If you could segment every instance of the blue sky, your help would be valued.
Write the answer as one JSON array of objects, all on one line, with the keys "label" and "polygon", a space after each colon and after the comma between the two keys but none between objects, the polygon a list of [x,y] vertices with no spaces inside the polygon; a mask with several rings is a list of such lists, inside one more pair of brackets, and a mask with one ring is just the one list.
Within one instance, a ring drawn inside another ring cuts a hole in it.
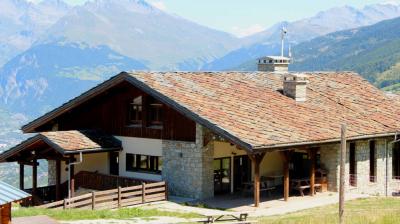
[{"label": "blue sky", "polygon": [[[311,16],[322,10],[325,10],[334,7],[348,5],[360,8],[368,4],[383,3],[388,1],[376,0],[349,0],[345,1],[341,0],[280,0],[276,1],[266,0],[146,0],[154,5],[168,12],[173,13],[203,25],[235,34],[235,35],[242,36],[260,31],[282,20],[292,21]],[[83,4],[86,0],[64,0],[71,4]],[[392,1],[400,4],[400,0]]]}]

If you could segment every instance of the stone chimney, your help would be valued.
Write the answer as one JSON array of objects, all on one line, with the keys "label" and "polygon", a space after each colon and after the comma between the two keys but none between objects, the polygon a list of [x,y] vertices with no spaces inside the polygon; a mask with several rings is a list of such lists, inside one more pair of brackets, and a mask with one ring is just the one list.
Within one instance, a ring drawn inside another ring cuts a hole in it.
[{"label": "stone chimney", "polygon": [[306,101],[307,97],[307,84],[308,82],[307,77],[305,74],[295,73],[292,74],[288,73],[283,76],[283,94],[288,97],[292,98],[298,102],[302,102]]},{"label": "stone chimney", "polygon": [[291,60],[290,58],[282,56],[267,56],[258,59],[258,71],[278,72],[287,72],[288,70],[288,65],[290,64]]}]

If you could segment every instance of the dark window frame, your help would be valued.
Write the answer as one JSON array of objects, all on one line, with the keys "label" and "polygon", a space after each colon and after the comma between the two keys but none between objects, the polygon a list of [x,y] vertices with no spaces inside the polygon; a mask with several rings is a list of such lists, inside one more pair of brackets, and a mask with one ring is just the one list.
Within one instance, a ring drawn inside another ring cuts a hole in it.
[{"label": "dark window frame", "polygon": [[370,159],[369,164],[370,168],[369,172],[370,178],[370,182],[376,182],[377,180],[376,173],[377,175],[376,168],[376,142],[375,140],[371,140],[370,142],[369,140],[369,153]]},{"label": "dark window frame", "polygon": [[160,156],[156,156],[146,155],[140,154],[126,153],[126,171],[135,172],[142,172],[156,174],[161,174],[162,170],[162,157]]},{"label": "dark window frame", "polygon": [[148,119],[147,119],[149,127],[162,127],[164,122],[164,105],[160,102],[157,100],[153,99],[149,102],[148,107],[148,111],[147,116],[148,114]]},{"label": "dark window frame", "polygon": [[356,144],[355,142],[351,142],[349,146],[349,182],[350,186],[356,187],[357,185],[357,168],[356,149]]},{"label": "dark window frame", "polygon": [[[128,109],[127,124],[133,126],[141,126],[143,123],[144,118],[143,114],[144,114],[143,100],[143,96],[141,95],[132,99],[128,104]],[[139,102],[134,102],[136,101],[141,101]]]},{"label": "dark window frame", "polygon": [[394,179],[399,180],[400,178],[400,142],[399,144],[398,142],[393,144],[392,153],[392,179]]}]

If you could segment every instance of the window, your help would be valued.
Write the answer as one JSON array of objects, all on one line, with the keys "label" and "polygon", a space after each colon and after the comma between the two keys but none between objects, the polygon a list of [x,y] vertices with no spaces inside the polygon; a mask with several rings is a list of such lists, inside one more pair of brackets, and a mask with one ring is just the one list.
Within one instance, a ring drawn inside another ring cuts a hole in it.
[{"label": "window", "polygon": [[376,182],[376,149],[376,142],[374,141],[370,141],[369,143],[370,165],[370,182]]},{"label": "window", "polygon": [[150,125],[155,126],[162,126],[163,122],[162,123],[163,117],[163,104],[160,103],[160,102],[153,100],[153,102],[150,102],[149,107],[149,116],[150,120],[149,121]]},{"label": "window", "polygon": [[262,61],[265,63],[266,63],[266,60]]},{"label": "window", "polygon": [[357,170],[356,157],[356,146],[354,142],[352,142],[351,144],[350,142],[349,160],[349,167],[350,165],[349,174],[349,180],[350,186],[357,186],[357,178],[356,174]]},{"label": "window", "polygon": [[139,96],[135,98],[129,103],[128,124],[133,125],[141,125],[142,123],[142,108],[143,110],[142,101],[142,96]]},{"label": "window", "polygon": [[400,179],[400,143],[394,143],[392,151],[392,175],[393,179]]},{"label": "window", "polygon": [[273,63],[273,59],[272,61],[270,58],[269,63]]},{"label": "window", "polygon": [[162,157],[158,156],[151,156],[147,155],[133,154],[127,153],[126,156],[126,170],[129,171],[137,171],[150,172],[160,174],[162,170]]}]

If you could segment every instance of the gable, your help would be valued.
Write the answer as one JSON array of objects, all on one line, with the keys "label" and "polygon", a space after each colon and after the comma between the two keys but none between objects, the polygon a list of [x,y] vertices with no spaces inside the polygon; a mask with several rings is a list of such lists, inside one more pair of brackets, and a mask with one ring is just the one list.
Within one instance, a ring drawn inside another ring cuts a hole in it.
[{"label": "gable", "polygon": [[143,105],[143,109],[144,121],[150,121],[148,112],[150,111],[149,106],[147,102],[152,102],[154,98],[126,81],[122,81],[117,84],[93,97],[85,101],[63,113],[36,127],[30,131],[39,132],[51,131],[55,126],[58,131],[75,130],[101,130],[109,134],[120,136],[139,137],[143,138],[166,139],[188,141],[194,141],[195,137],[195,122],[178,113],[167,105],[163,105],[162,111],[163,123],[162,127],[153,127],[149,122],[139,126],[130,124],[128,120],[129,116],[129,106],[133,99],[141,95],[145,101]]}]

